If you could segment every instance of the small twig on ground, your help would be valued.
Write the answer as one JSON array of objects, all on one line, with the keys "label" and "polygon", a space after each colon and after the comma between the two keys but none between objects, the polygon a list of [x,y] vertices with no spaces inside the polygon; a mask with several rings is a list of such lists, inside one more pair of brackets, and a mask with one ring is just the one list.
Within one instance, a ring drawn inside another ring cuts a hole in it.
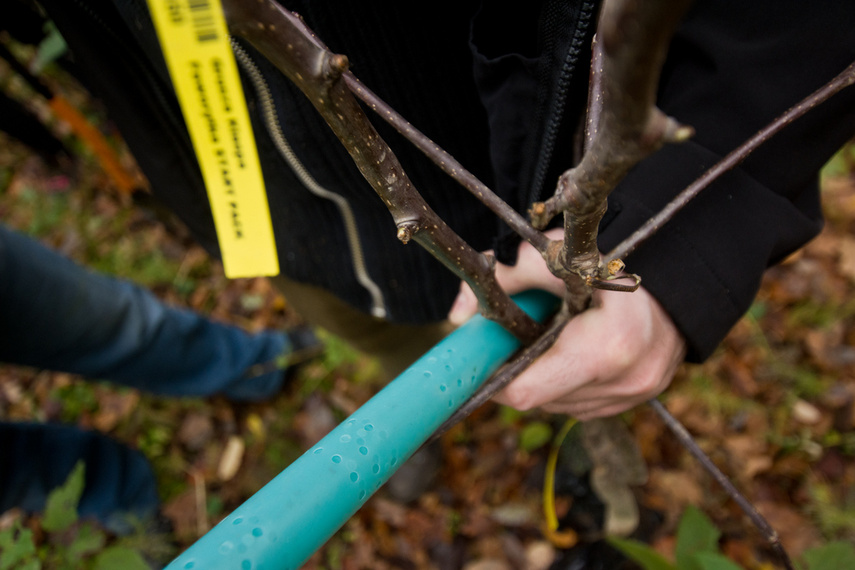
[{"label": "small twig on ground", "polygon": [[776,531],[745,496],[736,488],[730,480],[700,448],[686,429],[665,407],[658,399],[651,399],[647,403],[660,417],[680,442],[699,462],[704,468],[724,489],[727,493],[739,506],[761,532],[769,543],[786,570],[794,570],[793,564],[784,548]]},{"label": "small twig on ground", "polygon": [[199,536],[205,534],[209,529],[208,523],[207,502],[207,496],[205,484],[205,479],[203,475],[194,468],[189,473],[194,485],[194,493],[196,517],[196,529]]}]

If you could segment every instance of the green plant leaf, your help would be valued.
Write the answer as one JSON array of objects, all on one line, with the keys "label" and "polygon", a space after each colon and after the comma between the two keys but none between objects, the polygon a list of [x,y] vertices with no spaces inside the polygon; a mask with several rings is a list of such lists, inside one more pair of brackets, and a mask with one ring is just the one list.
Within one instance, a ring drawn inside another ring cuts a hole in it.
[{"label": "green plant leaf", "polygon": [[0,531],[0,570],[5,570],[11,565],[6,562],[6,554],[17,544],[16,533],[19,527],[20,522],[16,521],[10,528]]},{"label": "green plant leaf", "polygon": [[831,570],[847,568],[855,568],[855,547],[850,543],[843,541],[835,541],[822,546],[806,550],[803,554],[803,557],[808,566],[808,570]]},{"label": "green plant leaf", "polygon": [[64,530],[71,526],[77,519],[77,507],[84,488],[85,478],[85,466],[82,461],[78,461],[65,483],[53,490],[48,495],[42,526],[47,532],[54,532]]},{"label": "green plant leaf", "polygon": [[715,552],[698,552],[692,557],[697,563],[697,567],[701,570],[742,570],[740,566],[725,556]]},{"label": "green plant leaf", "polygon": [[40,568],[40,563],[35,557],[36,551],[32,536],[32,532],[28,529],[22,529],[19,521],[17,521],[9,528],[0,533],[0,570],[9,570],[13,568],[21,568],[20,565],[34,561],[38,564],[34,568]]},{"label": "green plant leaf", "polygon": [[690,505],[683,513],[678,527],[675,550],[676,566],[682,570],[703,570],[695,553],[717,553],[720,532],[705,514],[696,507]]},{"label": "green plant leaf", "polygon": [[624,539],[610,536],[607,540],[610,544],[626,556],[640,565],[645,570],[676,570],[676,567],[668,561],[660,554],[648,545],[632,539]]},{"label": "green plant leaf", "polygon": [[106,538],[105,533],[89,524],[81,526],[76,536],[68,548],[68,556],[75,560],[79,560],[87,556],[95,553],[101,550],[105,543]]},{"label": "green plant leaf", "polygon": [[520,448],[528,452],[533,451],[545,445],[551,441],[553,435],[553,431],[550,425],[544,422],[536,421],[528,424],[523,427],[520,433],[520,437],[519,442]]},{"label": "green plant leaf", "polygon": [[95,558],[93,570],[113,570],[117,569],[128,570],[150,570],[150,567],[143,558],[140,553],[130,548],[119,546],[111,546],[106,549]]},{"label": "green plant leaf", "polygon": [[48,22],[45,26],[45,31],[47,34],[40,44],[39,44],[35,60],[33,63],[35,73],[40,73],[45,66],[59,58],[67,52],[67,46],[63,38],[56,27],[52,22]]}]

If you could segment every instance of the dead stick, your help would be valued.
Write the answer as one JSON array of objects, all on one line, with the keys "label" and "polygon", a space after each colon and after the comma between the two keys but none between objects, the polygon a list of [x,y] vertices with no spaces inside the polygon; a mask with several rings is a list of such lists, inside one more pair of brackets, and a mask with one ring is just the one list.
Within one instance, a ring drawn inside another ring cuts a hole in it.
[{"label": "dead stick", "polygon": [[740,507],[762,533],[787,570],[793,570],[793,564],[784,548],[776,531],[745,496],[736,488],[730,480],[700,448],[686,429],[665,407],[658,399],[651,399],[647,403],[660,417],[680,442],[700,463],[704,468],[724,489],[727,493]]}]

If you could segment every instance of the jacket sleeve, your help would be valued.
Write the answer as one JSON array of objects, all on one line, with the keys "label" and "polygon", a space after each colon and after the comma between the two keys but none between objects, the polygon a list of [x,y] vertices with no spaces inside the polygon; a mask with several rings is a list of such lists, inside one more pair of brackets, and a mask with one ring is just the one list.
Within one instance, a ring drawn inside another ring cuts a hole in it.
[{"label": "jacket sleeve", "polygon": [[[696,128],[696,136],[688,143],[666,147],[636,167],[613,193],[600,235],[600,250],[609,251],[712,165],[797,102],[825,84],[855,60],[855,3],[845,0],[810,6],[797,0],[766,2],[716,0],[696,2],[675,36],[661,77],[659,105],[666,113]],[[764,270],[813,238],[822,227],[817,175],[821,167],[855,132],[855,87],[845,90],[788,127],[700,195],[626,260],[628,269],[643,277],[643,285],[658,299],[687,339],[690,362],[706,359],[749,306],[757,292]]]}]

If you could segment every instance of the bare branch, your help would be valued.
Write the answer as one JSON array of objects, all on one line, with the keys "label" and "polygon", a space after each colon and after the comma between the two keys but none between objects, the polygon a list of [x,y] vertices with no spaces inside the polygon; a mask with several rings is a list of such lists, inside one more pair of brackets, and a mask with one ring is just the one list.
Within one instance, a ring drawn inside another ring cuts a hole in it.
[{"label": "bare branch", "polygon": [[546,259],[553,273],[566,280],[572,275],[592,277],[599,272],[599,253],[597,249],[597,231],[599,222],[606,209],[608,195],[632,167],[667,142],[680,142],[692,135],[691,128],[680,125],[655,107],[655,99],[660,71],[673,32],[688,4],[687,0],[676,3],[664,1],[639,2],[616,0],[605,4],[596,36],[602,44],[602,72],[597,74],[602,80],[602,96],[595,90],[592,97],[593,108],[601,108],[597,123],[589,125],[590,143],[579,165],[560,176],[555,196],[544,203],[535,204],[532,209],[533,225],[543,228],[556,213],[565,212],[565,246],[559,251]]},{"label": "bare branch", "polygon": [[544,328],[525,314],[497,284],[493,270],[493,262],[463,241],[427,204],[415,189],[395,156],[370,123],[342,77],[348,66],[347,57],[331,53],[312,33],[298,16],[285,10],[272,0],[225,0],[223,4],[232,33],[247,40],[292,81],[309,99],[348,151],[362,174],[389,209],[398,228],[398,238],[406,244],[411,238],[426,249],[456,275],[472,287],[484,316],[498,322],[526,344],[533,342]]},{"label": "bare branch", "polygon": [[729,479],[700,448],[686,429],[677,419],[673,417],[658,399],[650,399],[648,404],[660,417],[680,442],[713,477],[739,506],[762,533],[787,570],[793,570],[792,562],[782,545],[776,531],[745,496],[737,489]]},{"label": "bare branch", "polygon": [[447,174],[468,190],[505,222],[519,235],[542,253],[546,251],[549,241],[544,234],[531,226],[527,220],[466,169],[452,156],[417,129],[363,84],[349,72],[343,77],[355,96],[359,98],[429,158]]},{"label": "bare branch", "polygon": [[697,195],[725,173],[744,161],[751,153],[784,128],[843,89],[855,84],[855,63],[852,63],[842,72],[828,83],[788,110],[708,170],[684,190],[659,212],[604,257],[608,260],[614,260],[626,257],[670,220]]},{"label": "bare branch", "polygon": [[584,144],[584,151],[587,152],[596,137],[602,113],[603,101],[603,64],[604,56],[602,43],[595,34],[592,43],[592,57],[589,86]]}]

